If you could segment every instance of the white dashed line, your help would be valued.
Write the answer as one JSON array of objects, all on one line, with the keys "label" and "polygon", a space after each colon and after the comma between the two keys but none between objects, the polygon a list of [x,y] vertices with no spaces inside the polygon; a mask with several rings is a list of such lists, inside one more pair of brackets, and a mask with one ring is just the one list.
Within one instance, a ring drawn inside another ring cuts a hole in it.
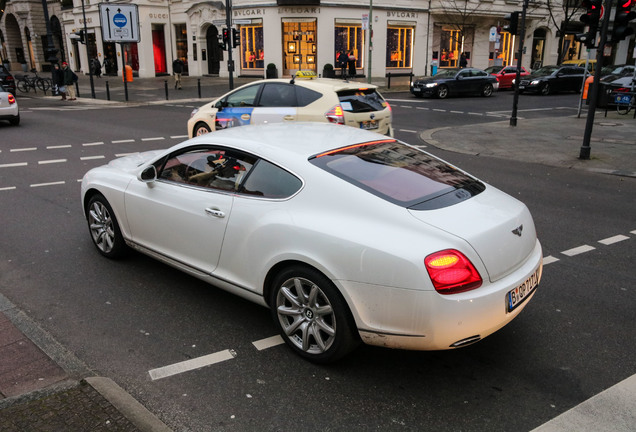
[{"label": "white dashed line", "polygon": [[433,111],[440,112],[447,112],[447,110],[439,109],[435,109],[434,107]]},{"label": "white dashed line", "polygon": [[188,138],[188,135],[179,135],[175,136],[170,136],[171,139],[184,139]]},{"label": "white dashed line", "polygon": [[543,264],[546,265],[559,261],[559,259],[552,256],[547,256],[543,258]]},{"label": "white dashed line", "polygon": [[68,148],[72,148],[72,145],[68,144],[70,145],[63,145],[51,146],[47,146],[46,149],[59,149]]},{"label": "white dashed line", "polygon": [[64,185],[65,183],[65,181],[60,181],[56,182],[42,183],[36,184],[32,184],[29,186],[33,188],[40,187],[57,185]]},{"label": "white dashed line", "polygon": [[141,138],[141,141],[143,142],[150,141],[154,141],[163,140],[166,138],[164,137],[150,137],[148,138]]},{"label": "white dashed line", "polygon": [[418,132],[414,130],[400,129],[398,130],[401,132],[412,133],[416,133]]},{"label": "white dashed line", "polygon": [[279,345],[284,343],[284,341],[280,335],[276,335],[271,337],[252,342],[256,349],[260,351]]},{"label": "white dashed line", "polygon": [[469,112],[467,113],[470,115],[476,115],[481,116],[485,115],[483,113]]},{"label": "white dashed line", "polygon": [[29,164],[25,162],[21,162],[19,163],[1,164],[0,163],[0,168],[4,168],[17,167],[26,166]]},{"label": "white dashed line", "polygon": [[622,235],[619,235],[608,238],[599,241],[599,243],[606,245],[610,245],[622,241],[629,239],[629,237]]},{"label": "white dashed line", "polygon": [[55,160],[48,160],[38,161],[38,164],[41,165],[48,164],[63,163],[67,162],[67,159],[57,159]]},{"label": "white dashed line", "polygon": [[563,254],[567,256],[573,256],[588,252],[595,249],[594,247],[588,245],[584,245],[578,247],[561,252]]},{"label": "white dashed line", "polygon": [[102,155],[98,155],[100,156],[90,156],[80,157],[80,160],[85,161],[83,160],[88,160],[103,159],[106,157]]},{"label": "white dashed line", "polygon": [[1,191],[15,190],[17,188],[14,186],[10,186],[12,187],[6,187],[0,188],[0,192]]},{"label": "white dashed line", "polygon": [[449,112],[459,114],[464,114],[464,112],[462,111],[455,111],[453,110]]},{"label": "white dashed line", "polygon": [[167,366],[150,370],[149,374],[152,380],[156,380],[193,370],[232,359],[236,357],[236,352],[230,349],[177,363]]},{"label": "white dashed line", "polygon": [[133,139],[124,139],[122,140],[116,140],[110,141],[114,144],[123,143],[128,143],[135,142],[135,140]]},{"label": "white dashed line", "polygon": [[84,143],[81,145],[87,147],[90,146],[95,146],[104,145],[104,142],[94,142],[90,143]]},{"label": "white dashed line", "polygon": [[32,151],[36,151],[37,149],[37,147],[31,147],[29,148],[24,148],[10,149],[10,152],[21,152]]},{"label": "white dashed line", "polygon": [[115,154],[115,157],[120,158],[118,157],[123,157],[137,154],[140,152],[132,152],[130,153],[123,153]]}]

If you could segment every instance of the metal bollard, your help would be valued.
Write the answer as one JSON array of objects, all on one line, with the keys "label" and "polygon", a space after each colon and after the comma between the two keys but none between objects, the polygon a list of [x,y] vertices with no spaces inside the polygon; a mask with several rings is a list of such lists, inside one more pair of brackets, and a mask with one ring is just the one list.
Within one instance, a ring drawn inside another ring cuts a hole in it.
[{"label": "metal bollard", "polygon": [[200,79],[199,77],[197,81],[198,91],[198,96],[200,100],[201,97],[201,84]]},{"label": "metal bollard", "polygon": [[77,80],[74,84],[75,85],[76,93],[76,97],[80,98],[80,94],[78,82]]},{"label": "metal bollard", "polygon": [[110,95],[109,82],[107,81],[105,81],[106,87],[107,100],[110,101],[111,99],[110,100]]},{"label": "metal bollard", "polygon": [[168,91],[168,81],[166,80],[164,80],[165,96],[166,100],[170,99],[169,98]]}]

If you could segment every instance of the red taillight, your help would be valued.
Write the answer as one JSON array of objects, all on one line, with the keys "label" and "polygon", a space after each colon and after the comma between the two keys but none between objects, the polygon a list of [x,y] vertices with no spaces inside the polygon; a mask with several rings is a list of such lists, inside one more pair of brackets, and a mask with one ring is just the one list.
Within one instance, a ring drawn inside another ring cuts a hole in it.
[{"label": "red taillight", "polygon": [[8,98],[9,105],[10,104],[12,104],[16,103],[15,96],[14,98],[13,94],[9,93]]},{"label": "red taillight", "polygon": [[329,111],[325,114],[325,115],[327,119],[330,123],[340,124],[344,124],[344,113],[342,108],[340,105],[336,105]]},{"label": "red taillight", "polygon": [[472,264],[461,252],[454,250],[445,250],[428,255],[424,261],[427,270],[437,292],[441,294],[453,294],[467,291],[478,288],[482,283],[482,279],[478,272]]}]

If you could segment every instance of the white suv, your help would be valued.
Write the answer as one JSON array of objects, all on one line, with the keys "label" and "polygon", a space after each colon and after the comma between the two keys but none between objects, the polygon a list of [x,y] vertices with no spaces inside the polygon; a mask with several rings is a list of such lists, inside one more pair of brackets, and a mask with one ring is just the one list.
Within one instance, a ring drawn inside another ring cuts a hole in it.
[{"label": "white suv", "polygon": [[216,130],[237,126],[275,122],[292,122],[303,121],[330,122],[373,131],[393,137],[392,116],[391,108],[378,91],[376,85],[334,79],[318,78],[312,73],[299,72],[293,79],[274,79],[260,80],[240,87],[193,111],[187,125],[189,138]]}]

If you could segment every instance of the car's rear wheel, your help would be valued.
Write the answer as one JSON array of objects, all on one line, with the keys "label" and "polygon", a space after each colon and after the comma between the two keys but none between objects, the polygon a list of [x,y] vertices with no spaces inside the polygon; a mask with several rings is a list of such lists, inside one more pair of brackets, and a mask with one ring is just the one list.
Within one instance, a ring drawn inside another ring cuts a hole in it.
[{"label": "car's rear wheel", "polygon": [[12,126],[18,126],[20,123],[20,115],[17,116],[9,120],[9,121]]},{"label": "car's rear wheel", "polygon": [[440,85],[437,90],[437,92],[436,94],[439,99],[444,99],[448,97],[449,93],[448,87],[444,85]]},{"label": "car's rear wheel", "polygon": [[488,83],[487,85],[486,83],[482,89],[482,96],[486,97],[490,97],[491,96],[493,92],[493,88],[492,84]]},{"label": "car's rear wheel", "polygon": [[101,254],[109,258],[118,258],[124,255],[127,249],[116,218],[114,213],[110,205],[103,195],[97,193],[89,201],[87,208],[87,220],[93,243]]},{"label": "car's rear wheel", "polygon": [[551,89],[549,83],[544,83],[540,90],[541,95],[548,95],[551,93]]},{"label": "car's rear wheel", "polygon": [[211,130],[209,126],[207,124],[203,123],[197,123],[194,128],[194,131],[193,136],[200,136],[209,133]]},{"label": "car's rear wheel", "polygon": [[272,316],[286,343],[301,356],[315,363],[330,363],[342,357],[354,349],[359,341],[356,336],[354,323],[346,303],[331,281],[321,273],[312,268],[303,266],[292,266],[279,273],[274,279],[270,302]]}]

